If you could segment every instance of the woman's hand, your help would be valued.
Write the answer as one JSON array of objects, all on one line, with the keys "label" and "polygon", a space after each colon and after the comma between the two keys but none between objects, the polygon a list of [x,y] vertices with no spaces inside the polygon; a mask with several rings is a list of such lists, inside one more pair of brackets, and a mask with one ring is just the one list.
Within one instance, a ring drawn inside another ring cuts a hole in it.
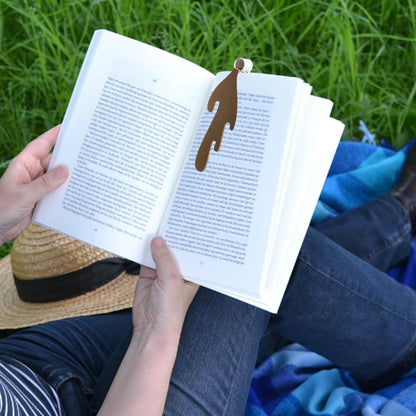
[{"label": "woman's hand", "polygon": [[142,267],[136,290],[135,298],[133,308],[133,323],[135,331],[140,332],[150,330],[155,333],[166,334],[180,334],[186,313],[198,289],[198,285],[184,280],[181,275],[174,259],[164,240],[160,237],[153,239],[151,245],[152,255],[156,265],[156,270],[146,267]]},{"label": "woman's hand", "polygon": [[56,141],[60,126],[56,126],[28,144],[10,163],[6,171],[0,180],[0,245],[5,242],[14,238],[28,226],[31,220],[33,210],[36,203],[47,194],[60,186],[66,179],[68,175],[68,170],[61,165],[46,173],[50,158],[50,152]]},{"label": "woman's hand", "polygon": [[198,289],[198,285],[183,280],[173,257],[164,240],[160,238],[154,238],[151,244],[152,253],[156,266],[156,270],[143,267],[138,280],[133,308],[133,318],[134,332],[131,342],[101,409],[98,415],[103,416],[121,415],[126,416],[142,415],[151,416],[162,416],[170,379],[176,356],[181,332],[186,313]]}]

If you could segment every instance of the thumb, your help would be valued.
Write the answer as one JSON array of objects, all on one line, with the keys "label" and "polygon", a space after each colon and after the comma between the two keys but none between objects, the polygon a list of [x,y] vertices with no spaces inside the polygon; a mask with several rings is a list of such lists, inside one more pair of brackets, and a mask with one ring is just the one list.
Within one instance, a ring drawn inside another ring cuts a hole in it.
[{"label": "thumb", "polygon": [[199,287],[199,285],[188,281],[183,278],[180,272],[175,259],[172,253],[163,239],[158,236],[151,241],[151,247],[152,255],[156,265],[156,270],[157,276],[165,288],[169,288],[171,290],[181,290],[183,297],[182,301],[186,301],[187,298],[191,302]]},{"label": "thumb", "polygon": [[69,174],[68,168],[64,166],[57,166],[36,179],[32,182],[27,185],[27,188],[31,198],[36,202],[46,195],[59,187],[67,178]]},{"label": "thumb", "polygon": [[161,237],[157,237],[152,240],[151,245],[151,250],[154,261],[156,265],[157,274],[158,278],[162,281],[168,282],[173,279],[182,279],[177,266],[176,262],[165,241]]}]

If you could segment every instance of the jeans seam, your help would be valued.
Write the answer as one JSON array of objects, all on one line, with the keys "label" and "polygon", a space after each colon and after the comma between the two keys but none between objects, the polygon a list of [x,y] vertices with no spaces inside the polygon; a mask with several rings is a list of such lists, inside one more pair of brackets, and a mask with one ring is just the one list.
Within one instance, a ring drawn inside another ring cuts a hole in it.
[{"label": "jeans seam", "polygon": [[[235,368],[234,374],[232,380],[229,391],[228,399],[226,405],[224,409],[223,416],[227,413],[230,403],[231,392],[233,391],[236,379],[236,376],[238,372],[239,366],[240,368],[242,358],[242,354],[240,354],[240,358],[239,358],[237,366]],[[253,308],[252,310],[250,322],[249,329],[252,328],[253,324],[254,316],[256,312],[256,308]],[[241,351],[245,351],[245,346],[248,341],[248,337],[246,335],[244,344],[240,350]]]},{"label": "jeans seam", "polygon": [[405,224],[400,231],[396,234],[394,239],[390,244],[380,248],[370,256],[367,258],[363,258],[363,260],[372,263],[375,258],[379,256],[384,252],[389,250],[394,246],[400,243],[403,238],[404,237],[408,234],[410,230],[410,226],[409,224]]},{"label": "jeans seam", "polygon": [[[369,298],[360,294],[360,293],[354,290],[348,286],[336,279],[332,278],[332,276],[316,268],[307,260],[301,255],[299,257],[306,265],[319,274],[324,276],[339,285],[345,288],[349,291],[359,296],[359,297],[368,301],[373,305],[375,305],[393,314],[403,320],[411,323],[416,325],[416,320],[414,321],[410,319],[406,318],[406,319],[398,314],[394,311],[381,305],[380,305]],[[409,290],[413,290],[406,286]]]},{"label": "jeans seam", "polygon": [[395,245],[399,243],[401,239],[411,232],[411,226],[409,217],[407,212],[401,203],[394,198],[387,195],[378,199],[379,203],[386,205],[395,212],[398,218],[400,218],[400,222],[404,221],[401,227],[395,235],[393,241],[388,245],[383,247],[376,251],[373,255],[369,256],[367,261],[371,262],[378,256],[385,251],[390,249]]},{"label": "jeans seam", "polygon": [[[327,278],[336,284],[344,288],[350,292],[356,295],[370,303],[370,304],[378,307],[392,314],[396,317],[406,322],[416,325],[416,321],[414,321],[408,318],[405,318],[389,308],[383,306],[375,302],[368,297],[362,295],[348,286],[338,280],[333,278],[328,274],[316,268],[307,260],[300,253],[299,257],[305,264],[317,273]],[[399,362],[415,347],[416,335],[416,330],[412,337],[401,350],[399,354],[396,354],[396,358],[394,359],[394,363],[389,365],[381,374],[385,373],[387,370],[395,366]],[[408,290],[412,290],[409,287]]]}]

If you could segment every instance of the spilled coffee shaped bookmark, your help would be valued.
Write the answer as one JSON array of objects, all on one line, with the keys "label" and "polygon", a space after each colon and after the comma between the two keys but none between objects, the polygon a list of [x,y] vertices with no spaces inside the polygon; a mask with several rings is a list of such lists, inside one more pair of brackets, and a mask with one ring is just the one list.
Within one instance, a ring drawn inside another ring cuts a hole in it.
[{"label": "spilled coffee shaped bookmark", "polygon": [[237,58],[234,63],[234,68],[230,73],[215,89],[210,96],[207,107],[209,112],[213,111],[217,100],[219,103],[218,108],[200,146],[196,157],[195,164],[196,169],[201,172],[206,168],[211,150],[212,144],[215,140],[214,150],[218,152],[220,148],[226,123],[229,123],[230,130],[234,129],[237,116],[237,77],[240,72],[247,73],[251,71],[253,65],[251,60],[242,58]]}]

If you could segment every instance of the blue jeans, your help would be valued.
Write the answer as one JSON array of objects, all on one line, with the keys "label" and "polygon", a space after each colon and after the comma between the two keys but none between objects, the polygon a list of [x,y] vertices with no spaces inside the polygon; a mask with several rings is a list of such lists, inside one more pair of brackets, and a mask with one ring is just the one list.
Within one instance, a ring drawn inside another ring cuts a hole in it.
[{"label": "blue jeans", "polygon": [[[410,225],[408,217],[399,203],[390,197],[382,197],[308,231],[288,287],[277,315],[271,316],[266,312],[204,288],[200,289],[187,315],[173,372],[165,410],[165,415],[243,415],[252,372],[258,357],[264,356],[270,345],[278,345],[282,338],[298,342],[330,359],[336,364],[348,369],[359,379],[364,381],[376,379],[400,362],[416,345],[416,295],[414,291],[394,281],[383,272],[408,257],[410,249]],[[21,331],[0,341],[0,355],[8,355],[25,363],[51,383],[57,390],[69,416],[94,414],[101,403],[129,341],[131,330],[130,310],[111,314],[69,319],[45,324]]]},{"label": "blue jeans", "polygon": [[357,209],[351,211],[323,223],[315,229],[309,229],[278,314],[272,317],[270,326],[280,334],[305,346],[329,359],[337,365],[347,369],[364,385],[368,381],[376,379],[393,367],[416,348],[416,292],[408,287],[400,284],[388,276],[385,271],[407,259],[410,253],[411,225],[407,214],[399,203],[388,195],[374,200]]}]

